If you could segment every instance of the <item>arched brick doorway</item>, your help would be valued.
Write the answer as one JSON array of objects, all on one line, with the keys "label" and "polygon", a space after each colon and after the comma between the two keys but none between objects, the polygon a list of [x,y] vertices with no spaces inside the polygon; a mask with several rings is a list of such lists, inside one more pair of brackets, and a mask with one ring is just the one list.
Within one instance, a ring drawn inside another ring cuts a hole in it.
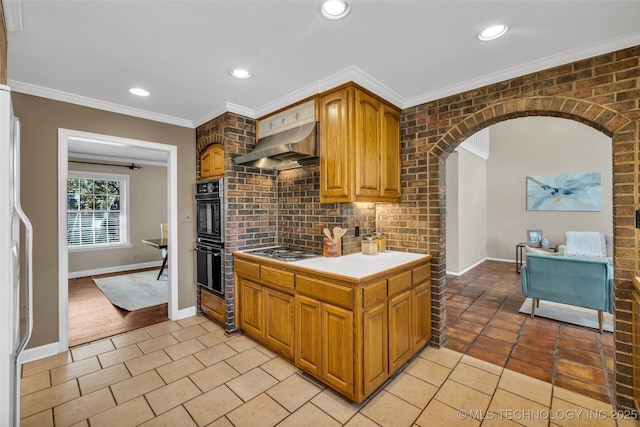
[{"label": "arched brick doorway", "polygon": [[[612,138],[613,166],[613,194],[615,250],[616,362],[617,404],[631,409],[632,383],[629,355],[631,302],[629,292],[631,288],[630,280],[636,273],[638,265],[637,244],[634,217],[638,180],[638,148],[638,123],[622,113],[589,101],[563,97],[528,97],[494,103],[484,108],[464,116],[429,145],[429,150],[426,154],[428,176],[435,178],[428,181],[428,200],[435,201],[440,208],[436,215],[431,215],[428,230],[430,253],[434,256],[433,263],[435,296],[434,301],[438,313],[445,313],[446,305],[444,294],[446,287],[446,227],[444,215],[446,205],[445,160],[464,140],[481,129],[505,120],[527,116],[551,116],[579,121],[604,133]],[[440,345],[446,341],[445,319],[441,319]]]}]

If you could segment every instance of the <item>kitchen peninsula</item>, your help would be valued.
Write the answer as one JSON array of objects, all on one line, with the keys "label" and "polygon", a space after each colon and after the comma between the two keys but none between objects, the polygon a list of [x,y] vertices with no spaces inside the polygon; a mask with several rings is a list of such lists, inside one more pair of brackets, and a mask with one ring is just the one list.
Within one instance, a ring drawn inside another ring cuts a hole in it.
[{"label": "kitchen peninsula", "polygon": [[299,368],[355,402],[361,402],[396,372],[428,343],[431,336],[430,255],[391,251],[375,255],[353,254],[335,258],[315,257],[293,262],[280,261],[245,252],[234,252],[234,269],[238,325],[244,333],[292,361]]}]

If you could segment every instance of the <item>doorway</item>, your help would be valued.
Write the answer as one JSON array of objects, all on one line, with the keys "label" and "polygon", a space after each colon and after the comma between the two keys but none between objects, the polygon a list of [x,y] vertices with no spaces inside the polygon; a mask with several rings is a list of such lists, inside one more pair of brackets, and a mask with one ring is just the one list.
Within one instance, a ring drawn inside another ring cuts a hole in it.
[{"label": "doorway", "polygon": [[[169,241],[177,241],[177,147],[153,142],[97,134],[65,129],[58,129],[58,197],[59,275],[58,279],[59,309],[59,351],[66,351],[69,346],[69,323],[68,319],[69,307],[69,251],[67,245],[67,226],[66,222],[67,202],[67,183],[69,155],[71,150],[74,156],[79,154],[131,158],[144,162],[152,162],[163,164],[166,169],[166,221],[169,226]],[[168,302],[167,313],[169,319],[176,319],[178,315],[177,293],[178,264],[174,263],[167,273],[168,289]],[[177,259],[176,245],[169,245],[168,251],[169,259]]]}]

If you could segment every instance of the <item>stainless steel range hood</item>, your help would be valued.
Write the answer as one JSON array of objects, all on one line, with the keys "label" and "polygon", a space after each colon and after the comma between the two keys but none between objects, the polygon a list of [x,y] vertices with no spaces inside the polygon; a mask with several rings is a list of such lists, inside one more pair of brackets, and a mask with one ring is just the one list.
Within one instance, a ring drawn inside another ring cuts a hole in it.
[{"label": "stainless steel range hood", "polygon": [[254,148],[249,154],[244,155],[234,158],[234,163],[238,165],[243,165],[266,169],[288,169],[302,166],[306,164],[314,163],[319,156],[317,135],[318,131],[318,122],[312,122],[271,135],[259,139]]}]

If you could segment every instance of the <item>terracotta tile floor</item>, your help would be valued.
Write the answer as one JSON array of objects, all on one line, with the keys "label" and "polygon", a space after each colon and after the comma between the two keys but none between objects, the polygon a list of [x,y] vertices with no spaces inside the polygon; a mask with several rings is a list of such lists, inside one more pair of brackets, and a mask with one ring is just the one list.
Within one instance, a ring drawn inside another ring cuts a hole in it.
[{"label": "terracotta tile floor", "polygon": [[[275,426],[449,426],[544,425],[565,426],[573,425],[638,426],[633,420],[616,421],[610,418],[611,405],[517,372],[450,349],[427,347],[375,396],[360,405],[353,404],[300,372],[295,366],[244,336],[227,337],[220,326],[200,315],[178,321],[169,321],[74,348],[68,352],[25,364],[23,368],[21,407],[22,426],[91,426]],[[500,338],[485,335],[488,344]],[[491,353],[473,345],[481,355]],[[539,329],[544,334],[554,328]],[[496,325],[494,329],[511,332]],[[502,333],[491,334],[503,338]],[[468,322],[475,323],[472,315]]]},{"label": "terracotta tile floor", "polygon": [[520,278],[513,263],[493,261],[486,261],[461,276],[447,276],[447,308],[448,340],[445,347],[459,352],[539,379],[552,384],[604,402],[613,403],[615,383],[613,359],[614,351],[613,333],[607,332],[600,334],[597,330],[537,317],[533,319],[517,312],[524,301],[520,286]]}]

